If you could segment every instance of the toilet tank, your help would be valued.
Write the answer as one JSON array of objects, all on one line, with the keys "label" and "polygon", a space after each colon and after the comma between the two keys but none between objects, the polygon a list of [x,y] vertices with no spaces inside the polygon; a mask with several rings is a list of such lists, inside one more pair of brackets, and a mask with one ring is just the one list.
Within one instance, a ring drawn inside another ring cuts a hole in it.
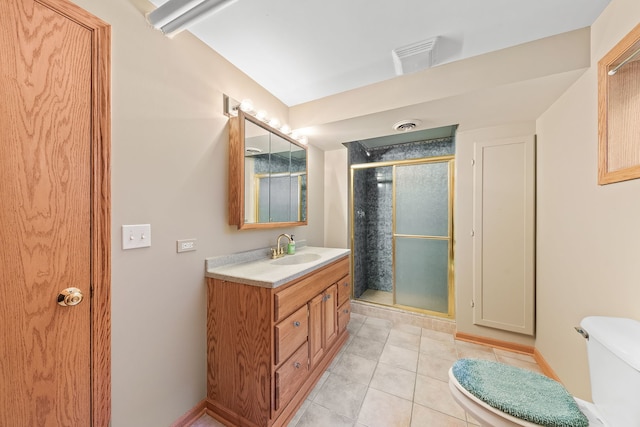
[{"label": "toilet tank", "polygon": [[588,334],[587,349],[589,364],[592,398],[603,421],[610,427],[619,427],[640,426],[640,322],[632,319],[593,316],[582,319],[581,326]]}]

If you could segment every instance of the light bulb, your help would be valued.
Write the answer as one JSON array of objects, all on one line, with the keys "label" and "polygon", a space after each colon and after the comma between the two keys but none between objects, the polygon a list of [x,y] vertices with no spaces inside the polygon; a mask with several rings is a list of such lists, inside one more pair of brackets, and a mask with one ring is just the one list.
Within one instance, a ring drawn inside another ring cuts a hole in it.
[{"label": "light bulb", "polygon": [[291,133],[291,129],[288,124],[283,124],[281,128],[281,132],[287,135],[289,135]]},{"label": "light bulb", "polygon": [[267,112],[264,110],[259,110],[256,114],[256,118],[262,121],[266,121],[267,119]]},{"label": "light bulb", "polygon": [[254,109],[252,101],[249,99],[243,99],[240,104],[239,108],[244,112],[250,113]]},{"label": "light bulb", "polygon": [[268,124],[272,127],[278,129],[279,129],[280,125],[280,123],[279,119],[275,118],[272,118],[269,122]]}]

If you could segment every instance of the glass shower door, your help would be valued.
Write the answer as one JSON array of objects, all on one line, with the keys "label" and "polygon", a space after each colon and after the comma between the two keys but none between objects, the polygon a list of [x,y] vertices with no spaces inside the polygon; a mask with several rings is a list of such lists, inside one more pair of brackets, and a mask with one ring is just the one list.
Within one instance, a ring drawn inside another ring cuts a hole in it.
[{"label": "glass shower door", "polygon": [[393,244],[394,250],[394,281],[395,303],[452,316],[453,312],[452,281],[450,276],[452,259],[452,223],[451,219],[452,199],[452,161],[441,161],[436,162],[395,166],[394,187],[394,199],[395,203]]}]

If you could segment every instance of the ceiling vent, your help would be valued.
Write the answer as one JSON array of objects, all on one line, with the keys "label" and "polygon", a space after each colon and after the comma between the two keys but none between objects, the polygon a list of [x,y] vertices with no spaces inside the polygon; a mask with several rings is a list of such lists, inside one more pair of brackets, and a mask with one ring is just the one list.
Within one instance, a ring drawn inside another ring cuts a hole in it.
[{"label": "ceiling vent", "polygon": [[403,120],[398,122],[393,125],[393,129],[400,132],[405,132],[413,130],[421,123],[419,120]]},{"label": "ceiling vent", "polygon": [[429,68],[435,63],[436,46],[438,37],[434,37],[429,39],[404,46],[392,50],[392,56],[396,74],[401,75],[407,74]]}]

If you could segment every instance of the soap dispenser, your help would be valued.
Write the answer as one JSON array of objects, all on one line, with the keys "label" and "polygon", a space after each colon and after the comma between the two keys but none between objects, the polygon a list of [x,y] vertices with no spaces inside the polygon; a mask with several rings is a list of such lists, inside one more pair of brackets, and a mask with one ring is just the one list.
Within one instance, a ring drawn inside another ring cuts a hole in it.
[{"label": "soap dispenser", "polygon": [[290,255],[296,254],[295,253],[295,245],[294,236],[292,233],[289,244],[288,245],[287,253]]}]

